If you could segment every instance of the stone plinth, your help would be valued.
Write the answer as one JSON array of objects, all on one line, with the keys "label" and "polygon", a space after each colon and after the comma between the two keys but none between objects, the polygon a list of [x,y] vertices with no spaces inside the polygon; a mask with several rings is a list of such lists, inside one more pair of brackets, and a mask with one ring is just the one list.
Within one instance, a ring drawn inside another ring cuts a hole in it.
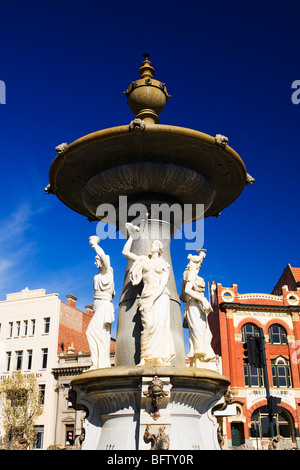
[{"label": "stone plinth", "polygon": [[[148,436],[160,430],[164,439],[163,450],[220,450],[217,437],[217,422],[211,412],[213,407],[223,396],[229,384],[229,380],[217,372],[211,370],[182,367],[135,366],[131,367],[125,366],[88,371],[75,378],[72,382],[72,386],[77,395],[74,406],[79,408],[86,407],[87,415],[85,422],[85,439],[82,450],[155,450],[159,444]],[[149,385],[155,377],[162,382],[163,391],[156,402],[149,391]]]}]

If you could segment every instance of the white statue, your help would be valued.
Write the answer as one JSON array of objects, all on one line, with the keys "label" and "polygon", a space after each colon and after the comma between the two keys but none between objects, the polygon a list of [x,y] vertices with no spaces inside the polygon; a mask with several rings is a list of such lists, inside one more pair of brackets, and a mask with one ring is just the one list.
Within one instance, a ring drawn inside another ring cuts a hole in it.
[{"label": "white statue", "polygon": [[132,235],[140,229],[127,222],[126,228],[130,236],[125,244],[123,251],[123,255],[128,259],[134,261],[129,273],[132,284],[137,285],[142,281],[143,287],[139,302],[139,308],[142,324],[140,361],[139,365],[171,365],[171,360],[175,355],[173,339],[170,327],[170,294],[167,287],[170,266],[162,257],[162,243],[157,240],[153,241],[148,255],[142,255],[138,256],[130,251],[133,239]]},{"label": "white statue", "polygon": [[212,307],[204,295],[205,287],[205,283],[202,277],[198,276],[199,270],[206,255],[204,250],[199,250],[197,255],[188,255],[189,264],[187,266],[183,275],[183,280],[181,300],[187,304],[185,306],[183,328],[189,328],[189,339],[190,349],[187,356],[191,361],[191,367],[199,367],[203,365],[203,362],[207,362],[217,357],[211,346],[212,336],[207,317],[210,312],[212,312]]},{"label": "white statue", "polygon": [[90,349],[91,355],[92,365],[90,369],[94,369],[110,367],[110,350],[111,328],[111,324],[114,320],[114,309],[112,301],[115,293],[114,286],[113,270],[110,264],[110,257],[104,253],[103,249],[99,246],[100,240],[96,235],[89,238],[90,245],[96,252],[95,263],[99,271],[94,278],[94,291],[93,316],[86,331],[86,335]]}]

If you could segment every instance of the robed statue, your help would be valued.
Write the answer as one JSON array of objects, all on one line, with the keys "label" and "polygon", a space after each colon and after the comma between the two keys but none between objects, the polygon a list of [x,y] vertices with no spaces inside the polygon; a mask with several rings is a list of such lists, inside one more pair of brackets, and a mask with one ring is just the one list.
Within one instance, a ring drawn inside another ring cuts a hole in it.
[{"label": "robed statue", "polygon": [[90,246],[96,251],[95,264],[99,271],[95,276],[93,285],[94,289],[93,316],[87,329],[86,334],[91,354],[92,365],[90,369],[94,369],[110,367],[110,351],[111,329],[111,325],[114,320],[114,309],[112,301],[115,293],[113,270],[110,264],[110,258],[99,245],[100,240],[96,235],[89,238]]},{"label": "robed statue", "polygon": [[204,362],[208,362],[216,357],[211,345],[212,336],[207,317],[212,311],[211,305],[204,295],[205,289],[205,282],[203,278],[198,275],[199,270],[206,255],[204,250],[199,250],[197,255],[188,254],[188,258],[189,262],[183,274],[183,279],[181,299],[185,304],[183,327],[189,329],[189,344],[190,348],[187,357],[191,360],[190,367],[201,367]]},{"label": "robed statue", "polygon": [[145,255],[138,255],[132,252],[131,248],[133,240],[133,234],[140,229],[128,222],[126,226],[129,236],[125,244],[123,251],[123,255],[133,263],[129,273],[130,279],[133,285],[137,285],[142,281],[143,287],[138,304],[141,317],[142,329],[140,342],[141,346],[139,365],[171,365],[171,361],[175,354],[175,350],[170,325],[170,294],[167,286],[169,275],[170,265],[162,258],[163,246],[160,240],[154,240],[151,245],[149,252]]}]

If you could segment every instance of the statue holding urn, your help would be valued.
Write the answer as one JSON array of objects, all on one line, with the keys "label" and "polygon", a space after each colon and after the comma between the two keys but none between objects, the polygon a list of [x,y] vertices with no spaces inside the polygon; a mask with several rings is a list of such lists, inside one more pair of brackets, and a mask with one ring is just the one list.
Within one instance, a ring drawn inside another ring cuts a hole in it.
[{"label": "statue holding urn", "polygon": [[189,329],[189,339],[190,349],[187,356],[191,361],[191,367],[201,367],[203,362],[207,362],[215,358],[216,356],[211,346],[212,334],[209,326],[207,317],[212,311],[212,307],[204,295],[205,287],[205,282],[203,278],[198,275],[199,270],[206,255],[206,250],[198,250],[198,255],[189,254],[188,257],[189,262],[184,272],[183,277],[182,292],[181,299],[185,304],[183,328],[184,327]]},{"label": "statue holding urn", "polygon": [[125,244],[123,251],[123,255],[133,262],[130,272],[130,278],[133,285],[137,285],[142,281],[143,287],[139,302],[139,310],[141,317],[142,324],[140,361],[139,365],[170,365],[173,357],[175,357],[175,350],[170,325],[170,295],[167,285],[170,266],[162,257],[163,247],[161,241],[157,240],[152,241],[149,251],[146,255],[137,255],[131,251],[132,244],[134,233],[139,231],[139,227],[127,222],[126,227],[129,234],[129,238]]},{"label": "statue holding urn", "polygon": [[90,246],[96,251],[95,264],[100,271],[94,277],[94,291],[93,316],[87,329],[86,334],[91,354],[92,365],[90,369],[94,369],[110,367],[110,351],[111,325],[114,320],[114,309],[112,301],[115,293],[114,284],[113,270],[110,264],[110,258],[99,245],[100,241],[99,237],[92,235],[89,239]]}]

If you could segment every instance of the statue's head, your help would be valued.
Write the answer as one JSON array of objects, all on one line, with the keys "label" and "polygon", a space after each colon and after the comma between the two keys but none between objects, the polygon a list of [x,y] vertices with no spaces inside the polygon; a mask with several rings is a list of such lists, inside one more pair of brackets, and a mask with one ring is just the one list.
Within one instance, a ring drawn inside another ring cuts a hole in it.
[{"label": "statue's head", "polygon": [[102,267],[102,263],[101,259],[99,255],[96,255],[95,259],[95,263],[96,267],[100,269]]},{"label": "statue's head", "polygon": [[158,240],[154,240],[151,245],[150,250],[150,254],[157,253],[160,255],[162,254],[163,250],[163,246],[162,242]]}]

